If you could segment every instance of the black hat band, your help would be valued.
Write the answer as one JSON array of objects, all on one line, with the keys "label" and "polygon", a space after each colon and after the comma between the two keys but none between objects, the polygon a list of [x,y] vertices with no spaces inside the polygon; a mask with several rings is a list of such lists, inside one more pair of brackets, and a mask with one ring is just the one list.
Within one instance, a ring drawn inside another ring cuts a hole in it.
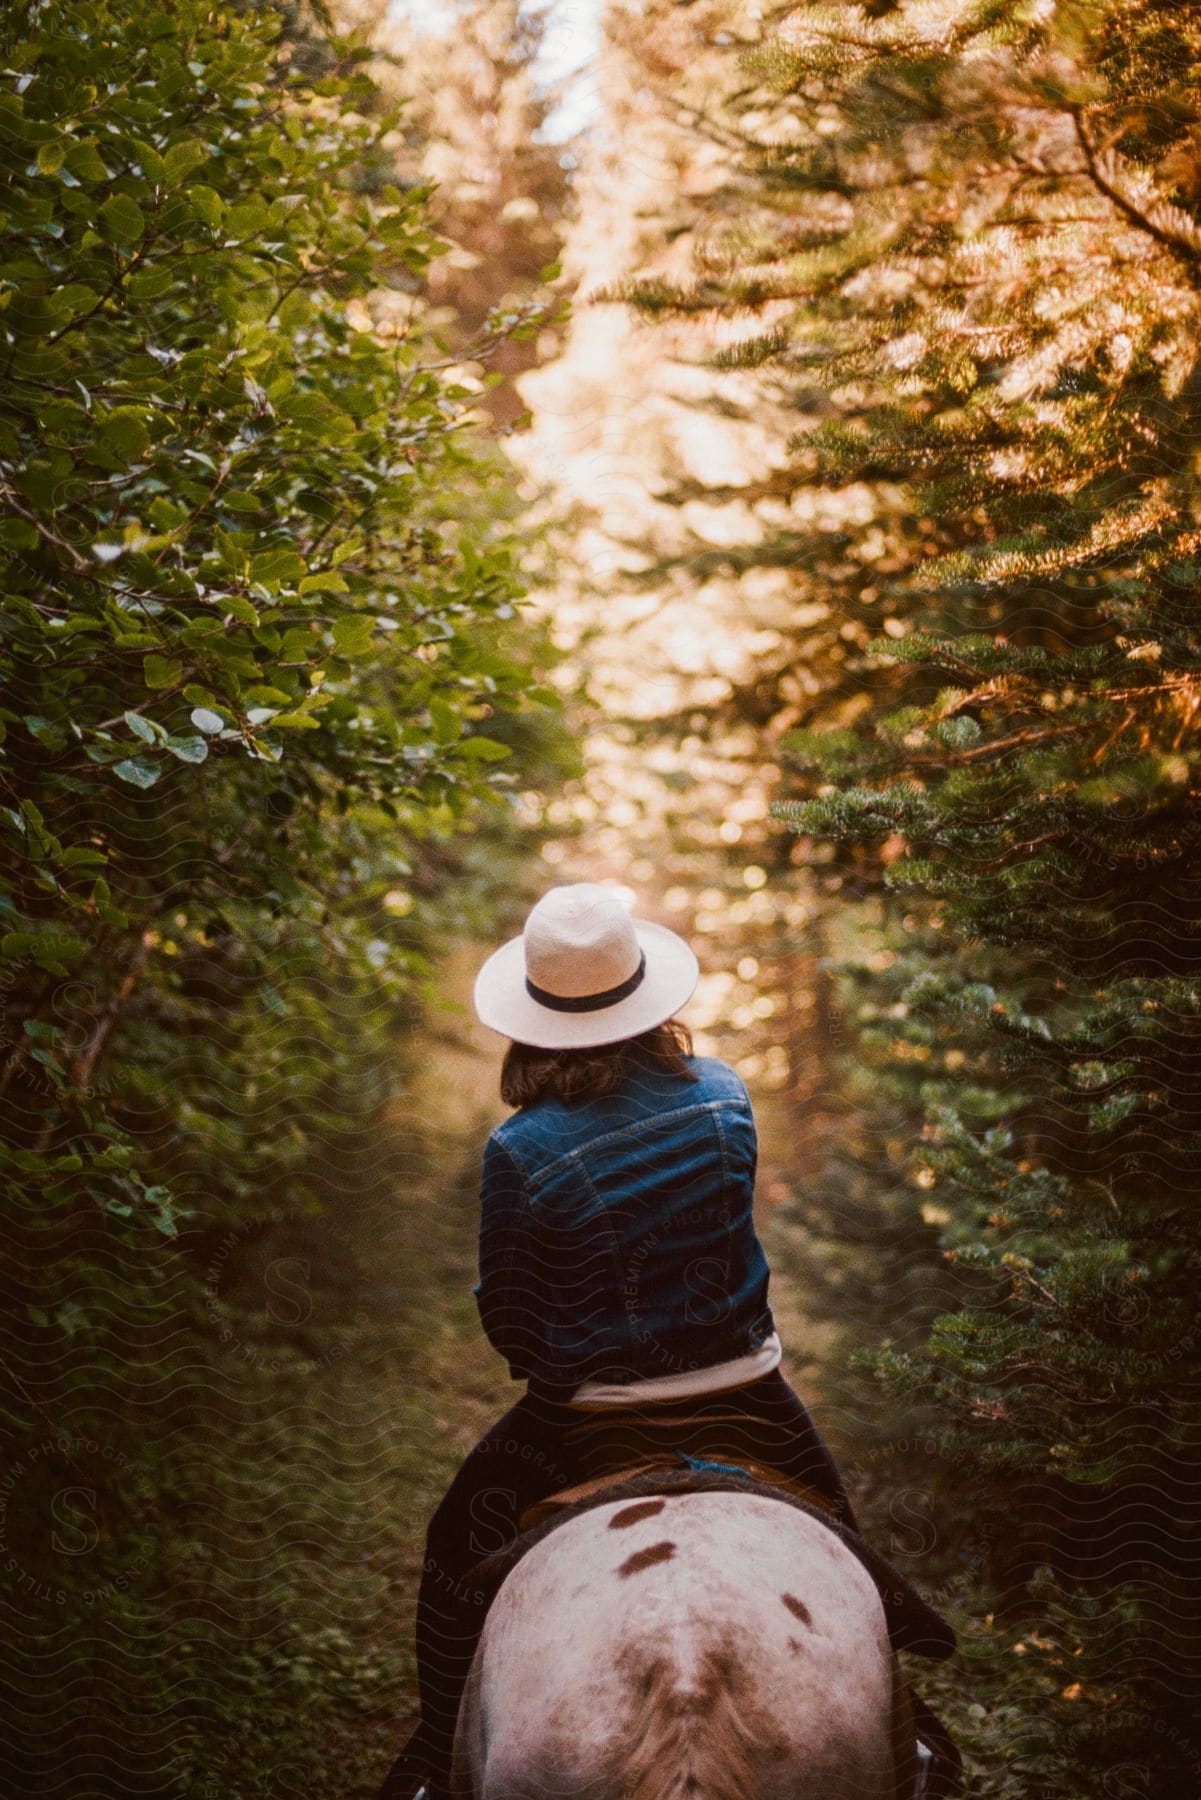
[{"label": "black hat band", "polygon": [[525,981],[527,992],[541,1005],[560,1012],[590,1012],[614,1005],[634,992],[643,980],[646,967],[646,956],[643,950],[637,967],[628,979],[613,987],[593,994],[578,996],[562,996],[554,994],[534,983],[527,974]]}]

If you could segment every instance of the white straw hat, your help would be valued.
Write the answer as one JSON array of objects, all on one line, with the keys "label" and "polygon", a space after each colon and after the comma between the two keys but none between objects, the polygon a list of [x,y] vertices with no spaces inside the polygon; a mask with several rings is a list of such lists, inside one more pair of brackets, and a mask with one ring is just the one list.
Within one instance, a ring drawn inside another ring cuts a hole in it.
[{"label": "white straw hat", "polygon": [[522,932],[491,954],[478,972],[474,988],[475,1013],[486,1027],[515,1040],[543,1048],[567,1048],[607,1044],[633,1036],[667,1020],[691,997],[699,977],[697,957],[684,939],[666,927],[633,917],[615,892],[597,883],[582,882],[551,887],[531,909]]}]

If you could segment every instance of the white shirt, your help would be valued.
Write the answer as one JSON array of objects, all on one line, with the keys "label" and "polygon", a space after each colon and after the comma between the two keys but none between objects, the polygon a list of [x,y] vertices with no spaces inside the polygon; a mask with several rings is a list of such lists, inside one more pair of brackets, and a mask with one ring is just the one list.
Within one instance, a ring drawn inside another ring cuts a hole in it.
[{"label": "white shirt", "polygon": [[782,1348],[778,1333],[774,1331],[756,1350],[725,1362],[693,1371],[681,1371],[626,1383],[586,1382],[575,1391],[569,1404],[573,1406],[624,1406],[703,1395],[742,1385],[775,1370],[781,1362]]}]

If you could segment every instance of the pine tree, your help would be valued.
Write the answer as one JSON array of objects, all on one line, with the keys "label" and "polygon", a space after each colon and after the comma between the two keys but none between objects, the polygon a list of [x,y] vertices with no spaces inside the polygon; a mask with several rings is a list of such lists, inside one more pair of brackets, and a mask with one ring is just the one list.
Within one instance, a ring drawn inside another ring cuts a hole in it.
[{"label": "pine tree", "polygon": [[[844,970],[844,992],[859,990],[860,1055],[881,1069],[899,1166],[880,1216],[921,1284],[921,1236],[936,1236],[956,1297],[928,1334],[871,1359],[890,1396],[934,1419],[943,1483],[970,1497],[986,1589],[1035,1646],[1047,1692],[1022,1727],[1032,1759],[1015,1791],[1001,1753],[1008,1666],[1024,1684],[1033,1663],[982,1662],[1000,1725],[976,1727],[984,1792],[1110,1793],[1115,1768],[1159,1793],[1192,1792],[1201,1749],[1192,1720],[1201,1672],[1196,1535],[1201,1372],[1195,1299],[1200,1245],[1191,1203],[1201,1133],[1197,733],[1201,656],[1192,597],[1198,579],[1201,214],[1198,9],[1133,0],[1034,8],[950,0],[943,4],[781,7],[704,128],[729,144],[730,178],[706,203],[690,278],[633,282],[618,290],[650,313],[748,320],[723,360],[795,395],[794,484],[844,501],[838,535],[803,529],[762,552],[804,567],[848,656],[837,682],[818,683],[786,745],[797,797],[777,813],[841,879],[880,892],[887,931],[876,967]],[[845,1158],[834,1175],[870,1235],[870,1189]]]}]

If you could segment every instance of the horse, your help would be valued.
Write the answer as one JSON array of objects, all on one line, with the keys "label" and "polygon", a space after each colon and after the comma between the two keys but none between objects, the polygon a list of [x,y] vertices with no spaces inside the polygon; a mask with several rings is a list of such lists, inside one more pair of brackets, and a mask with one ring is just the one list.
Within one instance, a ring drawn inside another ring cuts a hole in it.
[{"label": "horse", "polygon": [[671,1493],[598,1505],[539,1539],[506,1577],[488,1612],[464,1690],[454,1745],[451,1781],[452,1800],[881,1800],[913,1800],[920,1787],[913,1721],[876,1584],[856,1556],[819,1519],[766,1497],[719,1490]]}]

